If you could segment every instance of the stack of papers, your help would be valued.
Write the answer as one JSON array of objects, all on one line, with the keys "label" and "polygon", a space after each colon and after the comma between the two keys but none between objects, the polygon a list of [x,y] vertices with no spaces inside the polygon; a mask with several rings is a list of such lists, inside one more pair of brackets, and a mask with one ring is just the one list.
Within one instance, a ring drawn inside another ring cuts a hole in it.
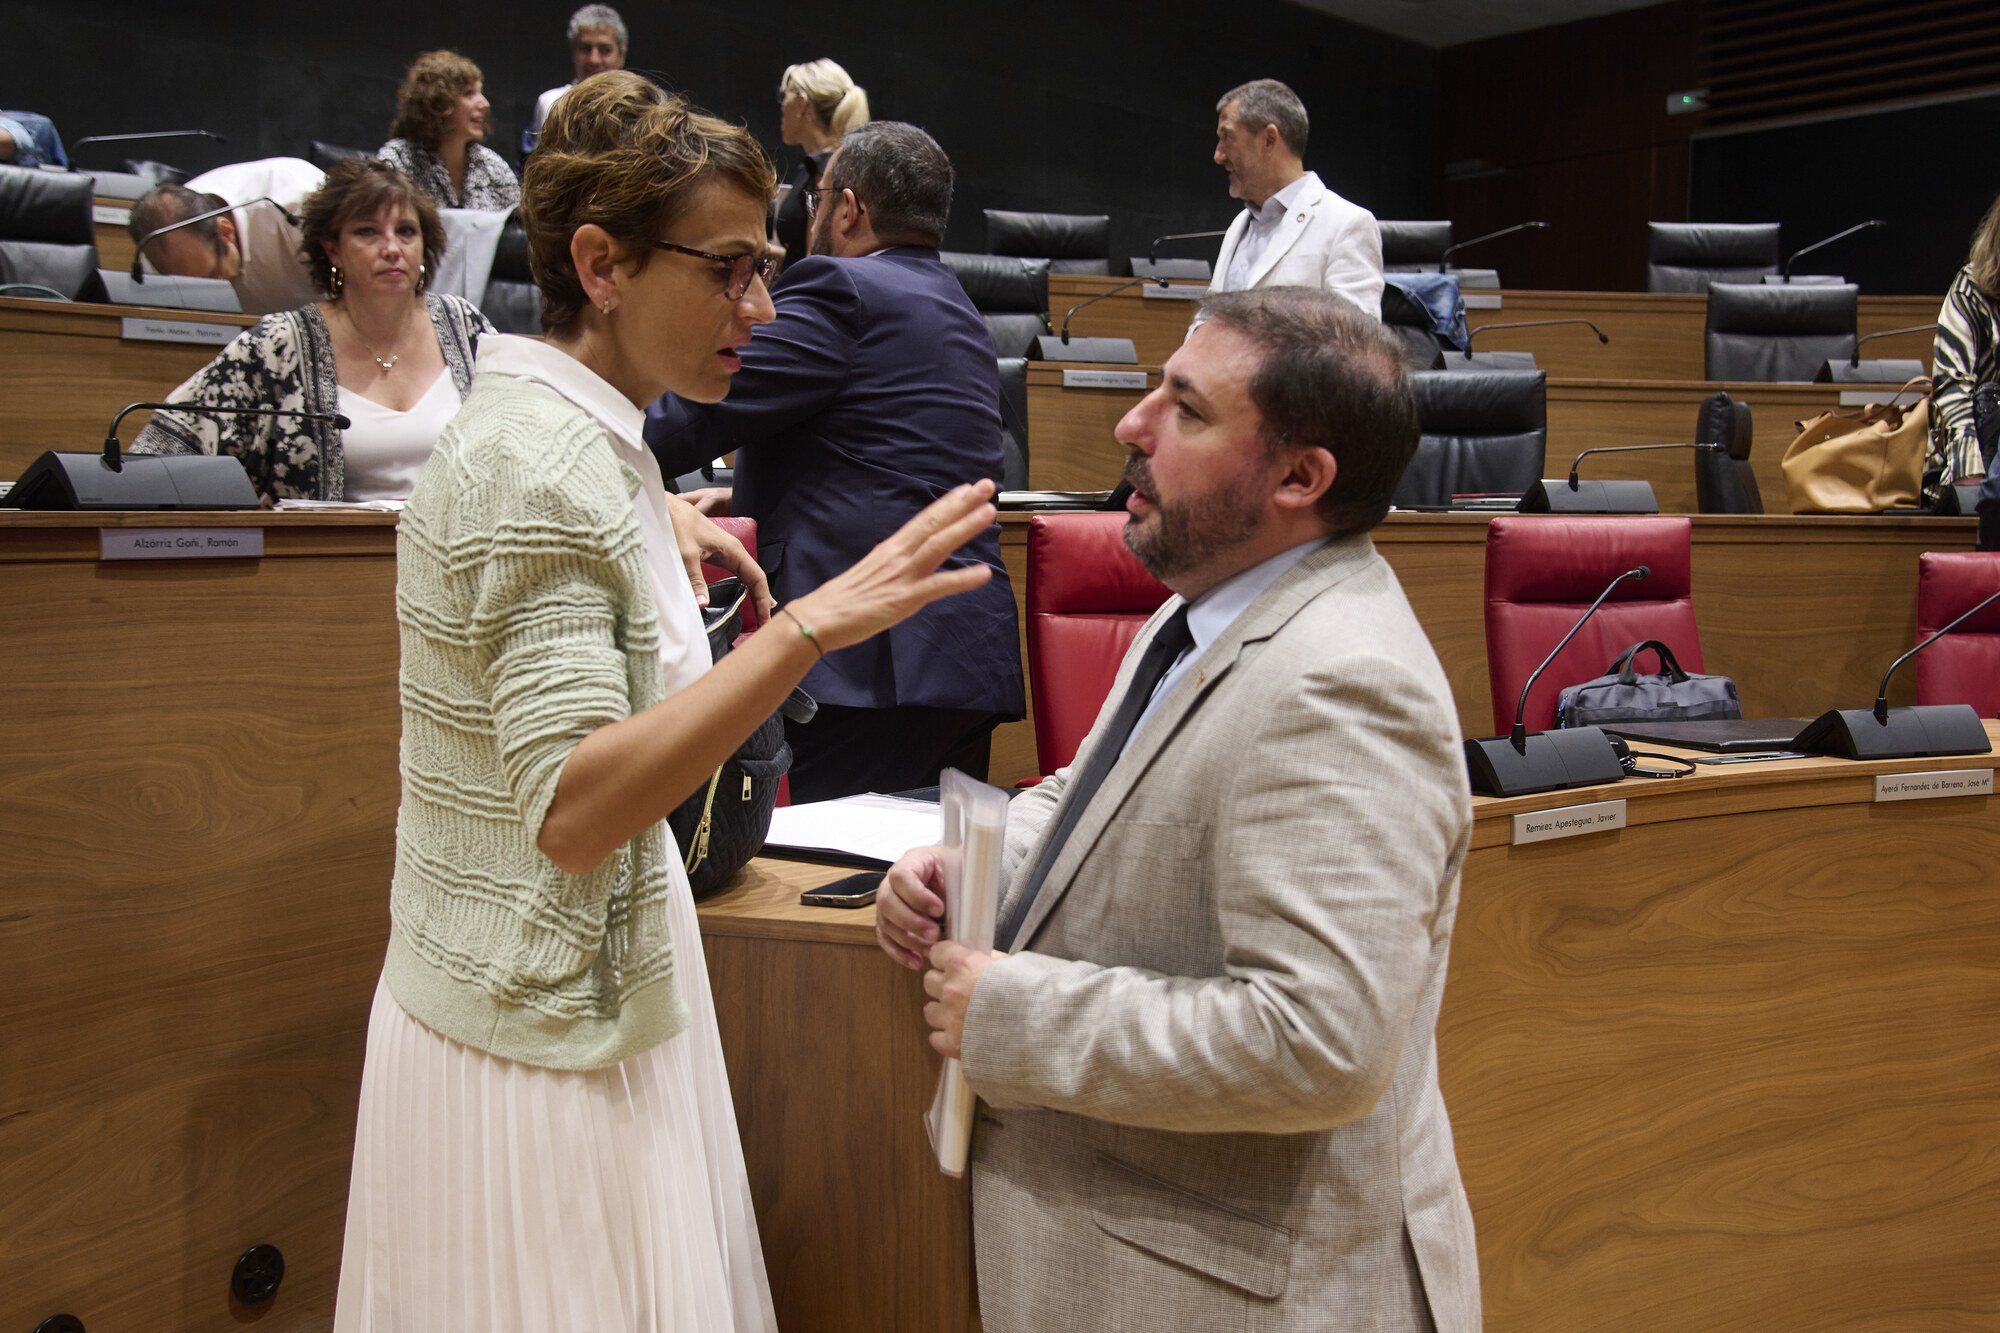
[{"label": "stack of papers", "polygon": [[940,841],[940,806],[935,802],[869,794],[781,807],[775,811],[763,849],[766,853],[885,869],[908,850]]}]

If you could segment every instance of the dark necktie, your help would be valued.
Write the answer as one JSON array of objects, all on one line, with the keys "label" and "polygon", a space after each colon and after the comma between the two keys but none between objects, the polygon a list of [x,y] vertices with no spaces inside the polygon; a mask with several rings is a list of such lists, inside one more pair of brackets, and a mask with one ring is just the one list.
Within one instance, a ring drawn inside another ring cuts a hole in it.
[{"label": "dark necktie", "polygon": [[996,935],[996,949],[1009,950],[1033,902],[1078,820],[1122,753],[1159,684],[1193,641],[1187,622],[1187,608],[1185,604],[1160,626],[1141,658],[1127,692],[1094,748],[1082,772],[1074,779],[1056,821],[1008,915]]}]

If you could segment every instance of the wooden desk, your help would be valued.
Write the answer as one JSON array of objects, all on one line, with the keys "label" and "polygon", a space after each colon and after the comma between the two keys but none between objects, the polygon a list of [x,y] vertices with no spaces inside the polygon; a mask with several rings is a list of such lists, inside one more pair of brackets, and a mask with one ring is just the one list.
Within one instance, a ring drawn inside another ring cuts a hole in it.
[{"label": "wooden desk", "polygon": [[[1706,295],[1524,290],[1502,290],[1500,309],[1468,309],[1467,322],[1473,330],[1494,323],[1585,317],[1596,323],[1612,341],[1600,346],[1588,330],[1575,327],[1511,330],[1477,339],[1476,350],[1530,351],[1550,376],[1611,380],[1699,380],[1704,378]],[[1942,296],[1863,296],[1859,300],[1858,332],[1862,335],[1936,321]],[[1928,366],[1934,335],[1924,332],[1870,342],[1862,351],[1869,358],[1921,358]]]},{"label": "wooden desk", "polygon": [[119,271],[129,270],[136,249],[128,227],[133,200],[98,196],[93,198],[95,242],[99,257],[99,267]]},{"label": "wooden desk", "polygon": [[[1751,459],[1766,510],[1785,513],[1790,505],[1779,464],[1801,421],[1838,406],[1853,386],[1782,383],[1576,379],[1550,378],[1547,389],[1548,430],[1547,475],[1565,476],[1572,459],[1584,449],[1612,445],[1693,441],[1700,402],[1717,391],[1726,391],[1750,405],[1756,437]],[[1028,371],[1029,471],[1031,488],[1070,490],[1107,489],[1117,482],[1126,455],[1112,434],[1119,418],[1159,381],[1156,364],[1121,369],[1145,373],[1146,388],[1064,387],[1065,371],[1095,372],[1121,368],[1032,363]],[[1693,456],[1686,452],[1659,452],[1595,457],[1584,464],[1584,476],[1600,479],[1639,479],[1651,482],[1662,513],[1694,513],[1697,509]]]},{"label": "wooden desk", "polygon": [[[1859,707],[1872,698],[1883,668],[1914,643],[1917,557],[1928,550],[1967,550],[1973,546],[1976,521],[1966,517],[1692,516],[1694,600],[1707,669],[1736,679],[1746,714],[1753,716],[1816,714],[1836,699]],[[1484,628],[1484,545],[1488,518],[1469,514],[1392,514],[1373,534],[1377,547],[1395,571],[1446,670],[1466,736],[1493,735]],[[995,735],[992,776],[996,784],[1038,774],[1030,720],[1001,728]],[[1002,553],[1025,625],[1027,515],[1002,515]],[[1892,691],[1899,702],[1909,702],[1910,679],[1902,673]]]},{"label": "wooden desk", "polygon": [[[0,790],[9,865],[0,924],[0,1326],[24,1329],[63,1309],[95,1328],[323,1330],[331,1312],[367,1010],[383,950],[397,788],[392,517],[372,515],[174,515],[173,526],[263,526],[263,560],[99,563],[97,527],[157,525],[153,516],[0,514],[1,701]],[[1514,802],[1480,802],[1440,1036],[1443,1078],[1479,1229],[1492,1330],[1984,1327],[1995,1315],[1996,1232],[1985,1223],[1999,1170],[2000,901],[1991,892],[1998,810],[1992,798],[1870,806],[1866,775],[1878,769],[1986,766],[1984,759],[1853,766],[1822,760]],[[785,1328],[931,1332],[966,1328],[970,1290],[962,1189],[928,1172],[918,1115],[932,1091],[914,980],[871,952],[872,912],[809,914],[792,895],[841,871],[765,862],[701,914],[766,1254]],[[1827,591],[1893,619],[1913,594],[1914,562],[1879,555],[1885,585],[1854,584],[1839,544],[1800,552],[1759,606],[1718,606],[1708,571],[1696,570],[1713,658],[1718,614],[1739,633],[1770,605]],[[1608,794],[1633,802],[1625,832],[1512,849],[1501,832],[1512,811]],[[1443,515],[1393,521],[1382,540],[1405,577],[1476,548],[1482,521]],[[280,1245],[289,1271],[272,1307],[232,1311],[224,1294],[234,1257],[254,1241]],[[1822,681],[1873,647],[1816,660],[1816,627],[1771,624],[1767,657]],[[1823,537],[1894,545],[1900,520],[1818,520]],[[1476,581],[1463,576],[1445,617],[1477,614]],[[1704,526],[1805,520],[1697,520],[1698,566]]]},{"label": "wooden desk", "polygon": [[[0,297],[0,359],[15,375],[31,376],[32,391],[0,393],[0,478],[13,478],[47,449],[91,450],[101,444],[105,429],[117,411],[128,403],[161,399],[214,357],[222,345],[256,320],[244,315]],[[125,336],[127,319],[158,322],[204,331],[220,341],[207,344],[142,340]],[[121,436],[128,442],[144,422],[128,422]]]},{"label": "wooden desk", "polygon": [[[1600,380],[1701,380],[1704,376],[1706,295],[1509,289],[1498,292],[1501,307],[1467,309],[1467,322],[1472,329],[1495,323],[1582,317],[1594,321],[1612,340],[1603,346],[1581,328],[1513,330],[1478,339],[1476,349],[1530,351],[1551,376]],[[1072,334],[1132,338],[1142,363],[1160,364],[1184,341],[1193,312],[1190,301],[1146,295],[1147,288],[1132,288],[1108,297],[1074,316]],[[1862,335],[1936,321],[1942,296],[1863,295],[1859,299],[1858,332]],[[1083,300],[1111,291],[1126,279],[1052,273],[1049,282],[1051,319],[1058,328],[1064,311]],[[1870,358],[1921,358],[1928,367],[1934,335],[1926,332],[1876,340],[1862,350]],[[1181,280],[1169,285],[1176,290],[1206,291],[1206,283]]]}]

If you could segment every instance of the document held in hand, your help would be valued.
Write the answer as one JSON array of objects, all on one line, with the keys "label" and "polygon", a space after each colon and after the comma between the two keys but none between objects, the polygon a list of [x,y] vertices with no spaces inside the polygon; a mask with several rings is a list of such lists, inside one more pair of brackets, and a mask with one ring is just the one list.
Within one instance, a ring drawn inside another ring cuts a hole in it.
[{"label": "document held in hand", "polygon": [[[941,794],[945,936],[976,951],[992,949],[1001,892],[1002,861],[1008,794],[956,770],[946,770],[941,779]],[[976,1098],[966,1082],[958,1059],[946,1060],[925,1125],[942,1172],[955,1178],[963,1175],[967,1164]]]}]

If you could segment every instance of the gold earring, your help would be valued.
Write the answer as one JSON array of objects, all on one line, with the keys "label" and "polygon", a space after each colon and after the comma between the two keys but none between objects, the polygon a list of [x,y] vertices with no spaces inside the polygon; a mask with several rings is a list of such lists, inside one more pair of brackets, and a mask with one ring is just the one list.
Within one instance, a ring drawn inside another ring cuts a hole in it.
[{"label": "gold earring", "polygon": [[344,276],[340,268],[336,265],[329,265],[330,273],[328,291],[332,299],[338,301],[341,297],[344,290]]}]

